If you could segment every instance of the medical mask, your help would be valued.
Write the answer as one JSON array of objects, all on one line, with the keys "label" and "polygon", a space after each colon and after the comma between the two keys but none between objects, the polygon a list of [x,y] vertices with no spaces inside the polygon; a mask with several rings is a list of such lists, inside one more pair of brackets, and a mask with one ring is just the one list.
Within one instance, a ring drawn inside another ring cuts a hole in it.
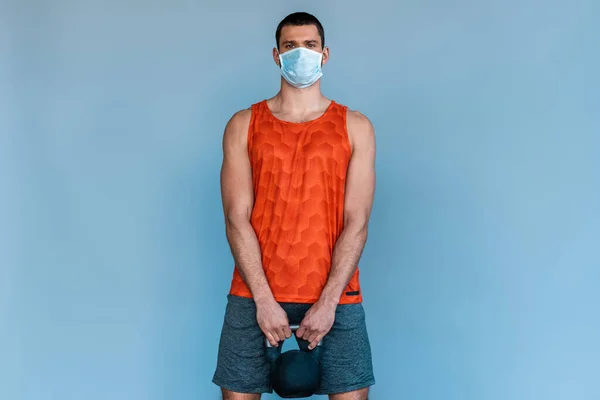
[{"label": "medical mask", "polygon": [[305,88],[313,85],[316,81],[322,77],[322,72],[321,67],[323,54],[303,47],[301,47],[279,54],[279,58],[281,67],[281,73],[285,80],[291,85],[297,88]]}]

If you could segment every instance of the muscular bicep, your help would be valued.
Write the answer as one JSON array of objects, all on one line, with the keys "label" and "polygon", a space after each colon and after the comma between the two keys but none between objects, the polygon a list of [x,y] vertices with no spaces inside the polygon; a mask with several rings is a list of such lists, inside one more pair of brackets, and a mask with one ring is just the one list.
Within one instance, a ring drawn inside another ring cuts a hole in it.
[{"label": "muscular bicep", "polygon": [[254,197],[253,192],[251,168],[247,148],[247,135],[250,113],[247,109],[234,115],[227,125],[223,137],[223,158],[220,179],[222,200],[226,221],[230,222],[240,219],[249,219],[252,211]]},{"label": "muscular bicep", "polygon": [[375,170],[375,159],[376,151],[374,131],[372,125],[368,119],[360,114],[356,114],[353,118],[349,118],[349,123],[348,127],[351,138],[353,150],[349,164],[347,174],[344,213],[345,224],[352,222],[366,226],[368,223],[372,207],[376,181]]}]

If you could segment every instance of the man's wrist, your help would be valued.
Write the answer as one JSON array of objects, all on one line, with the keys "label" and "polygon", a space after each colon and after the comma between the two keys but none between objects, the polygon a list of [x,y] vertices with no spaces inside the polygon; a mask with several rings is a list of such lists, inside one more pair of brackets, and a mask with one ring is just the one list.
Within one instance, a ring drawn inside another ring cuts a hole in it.
[{"label": "man's wrist", "polygon": [[253,297],[254,301],[257,306],[260,306],[271,303],[275,301],[275,299],[271,291],[269,290],[265,290],[255,293],[253,293]]},{"label": "man's wrist", "polygon": [[334,308],[338,305],[340,300],[341,294],[339,296],[337,293],[330,289],[326,287],[322,292],[318,302],[319,303],[325,306]]}]

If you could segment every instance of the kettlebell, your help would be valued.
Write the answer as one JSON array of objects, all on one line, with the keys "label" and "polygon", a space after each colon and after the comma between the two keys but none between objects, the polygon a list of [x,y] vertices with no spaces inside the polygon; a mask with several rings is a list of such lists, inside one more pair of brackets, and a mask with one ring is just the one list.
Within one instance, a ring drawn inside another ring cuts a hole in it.
[{"label": "kettlebell", "polygon": [[297,337],[295,334],[300,325],[291,325],[290,328],[299,346],[299,350],[291,350],[281,353],[282,341],[278,347],[272,347],[268,340],[265,338],[265,355],[270,364],[270,379],[273,390],[282,398],[297,398],[310,397],[318,390],[321,376],[321,355],[322,351],[321,342],[312,350],[308,349],[308,342]]}]

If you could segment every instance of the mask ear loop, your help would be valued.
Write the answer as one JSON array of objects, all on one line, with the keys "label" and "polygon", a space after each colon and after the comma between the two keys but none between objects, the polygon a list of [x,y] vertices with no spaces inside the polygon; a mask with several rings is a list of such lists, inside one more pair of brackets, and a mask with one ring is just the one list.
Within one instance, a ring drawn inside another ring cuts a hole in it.
[{"label": "mask ear loop", "polygon": [[283,63],[281,53],[278,47],[276,49],[278,54],[279,66],[280,69],[284,68],[283,67]]}]

